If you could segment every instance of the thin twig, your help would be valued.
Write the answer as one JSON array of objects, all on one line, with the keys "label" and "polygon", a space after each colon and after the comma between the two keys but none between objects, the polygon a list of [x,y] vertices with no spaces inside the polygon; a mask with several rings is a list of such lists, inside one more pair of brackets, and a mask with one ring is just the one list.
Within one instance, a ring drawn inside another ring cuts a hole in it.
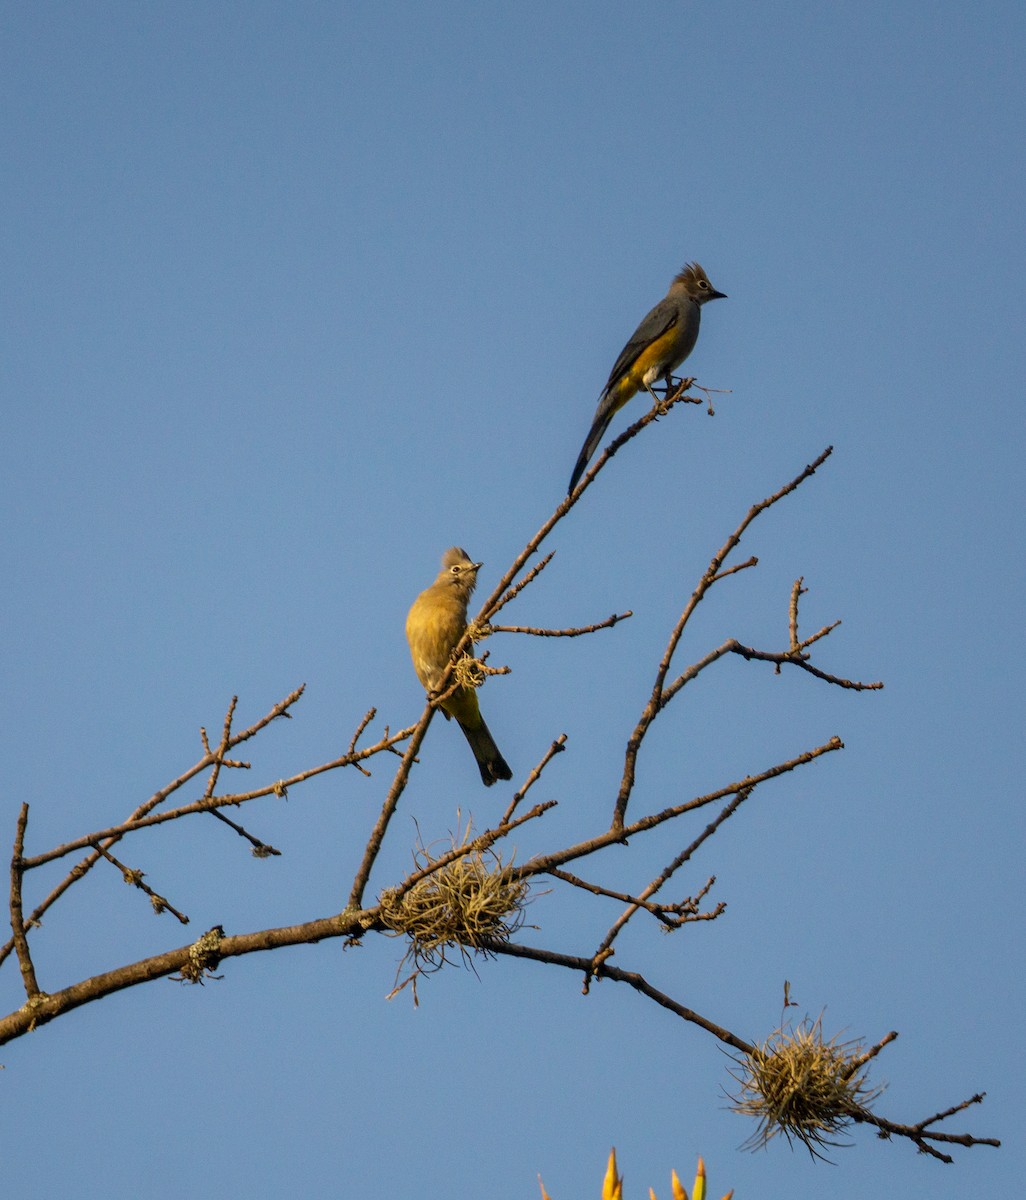
[{"label": "thin twig", "polygon": [[117,869],[122,873],[122,877],[126,883],[137,888],[145,893],[150,899],[151,904],[154,910],[158,915],[165,911],[169,912],[177,918],[181,924],[189,924],[189,917],[180,912],[164,897],[158,894],[143,881],[145,875],[142,871],[130,868],[121,862],[101,846],[95,846],[96,850]]},{"label": "thin twig", "polygon": [[[208,799],[213,796],[226,753],[231,743],[231,729],[233,717],[238,701],[238,696],[233,696],[229,704],[223,724],[221,741],[217,750],[213,754],[214,761],[207,785],[203,794],[203,799]],[[210,749],[205,728],[201,727],[201,740],[205,750],[210,754]]]},{"label": "thin twig", "polygon": [[538,576],[549,564],[555,555],[554,550],[545,556],[529,570],[525,576],[511,587],[502,598],[497,607],[501,608],[506,606]]},{"label": "thin twig", "polygon": [[[718,814],[692,842],[689,846],[674,858],[647,886],[640,894],[640,900],[647,901],[667,882],[680,867],[690,859],[693,855],[744,802],[751,794],[752,788],[739,790]],[[613,924],[597,950],[595,958],[599,960],[612,945],[615,939],[641,906],[632,902]]]},{"label": "thin twig", "polygon": [[933,1142],[960,1145],[967,1148],[978,1145],[1000,1148],[1001,1140],[993,1138],[981,1138],[967,1133],[952,1134],[928,1128],[984,1100],[986,1093],[977,1093],[964,1101],[915,1124],[899,1124],[865,1110],[853,1115],[854,1122],[870,1124],[878,1129],[881,1137],[901,1136],[911,1139],[921,1152],[948,1164],[953,1162],[953,1157],[937,1149]]},{"label": "thin twig", "polygon": [[540,761],[531,771],[522,787],[515,792],[499,824],[504,824],[512,818],[514,812],[529,791],[540,778],[543,771],[556,755],[564,751],[567,735],[563,733],[551,743]]},{"label": "thin twig", "polygon": [[[885,684],[881,681],[867,683],[851,680],[825,672],[809,663],[802,655],[791,652],[772,652],[760,651],[742,644],[735,639],[731,639],[725,648],[731,653],[737,654],[746,659],[773,663],[779,666],[792,665],[806,671],[819,679],[842,688],[862,692],[882,689]],[[667,688],[668,695],[672,696],[677,688]],[[818,636],[822,636],[830,631],[827,627]]]},{"label": "thin twig", "polygon": [[807,590],[802,587],[803,577],[800,577],[793,583],[789,608],[789,632],[790,648],[792,653],[798,653],[800,649],[798,634],[798,604],[800,595]]},{"label": "thin twig", "polygon": [[316,776],[366,759],[406,740],[417,727],[408,727],[353,755],[345,754],[330,762],[244,793],[230,794],[195,801],[177,808],[126,821],[119,825],[95,832],[24,861],[26,869],[33,869],[53,860],[109,838],[117,840],[128,833],[196,813],[206,812],[229,806],[237,806],[255,799],[281,794],[288,789]]},{"label": "thin twig", "polygon": [[[392,817],[408,781],[409,774],[435,711],[435,702],[429,698],[421,717],[413,729],[399,765],[367,843],[353,882],[346,911],[356,910],[361,907],[366,886]],[[450,663],[448,671],[452,670],[454,664]],[[446,679],[444,675],[441,684],[445,685]]]},{"label": "thin twig", "polygon": [[[253,848],[252,852],[254,857],[263,858],[281,855],[281,851],[270,845],[248,832],[242,825],[237,823],[215,808],[209,808],[209,813],[231,828],[236,834],[249,842]],[[270,790],[276,792],[279,785],[272,786]]]},{"label": "thin twig", "polygon": [[[376,715],[376,707],[372,707],[366,713],[354,733],[348,748],[347,754],[351,755],[355,754],[357,742]],[[354,762],[354,764],[360,772],[367,778],[371,778],[371,772],[359,764]]]},{"label": "thin twig", "polygon": [[595,632],[599,630],[612,627],[618,623],[633,616],[632,610],[619,614],[614,614],[605,620],[588,626],[563,629],[552,629],[536,627],[522,626],[487,625],[487,633],[505,633],[524,634],[542,637],[576,637]]},{"label": "thin twig", "polygon": [[23,802],[18,817],[10,871],[10,914],[13,940],[16,947],[22,977],[28,1001],[33,1002],[41,994],[27,940],[23,916],[21,886],[24,872],[23,859],[24,841],[30,805]]},{"label": "thin twig", "polygon": [[743,791],[750,791],[760,784],[808,764],[823,755],[844,748],[840,738],[834,737],[825,743],[792,759],[688,801],[638,819],[620,830],[611,828],[599,835],[556,852],[537,855],[514,870],[523,877],[547,872],[553,867],[588,856],[610,845],[625,842],[630,838],[684,814],[725,799]]},{"label": "thin twig", "polygon": [[848,1079],[875,1057],[888,1045],[900,1036],[897,1031],[891,1031],[867,1051],[853,1059],[850,1065],[843,1074]]},{"label": "thin twig", "polygon": [[757,556],[750,556],[748,559],[741,563],[733,565],[728,568],[723,568],[716,573],[711,582],[715,583],[731,575],[747,569],[757,567],[759,560]]},{"label": "thin twig", "polygon": [[698,900],[707,892],[716,878],[712,876],[698,895],[681,902],[662,905],[627,893],[606,888],[557,868],[552,868],[547,872],[550,876],[594,895],[612,899],[628,904],[635,905],[654,916],[668,930],[675,930],[685,923],[713,919],[726,909],[722,903],[709,913],[698,913],[697,908]]}]

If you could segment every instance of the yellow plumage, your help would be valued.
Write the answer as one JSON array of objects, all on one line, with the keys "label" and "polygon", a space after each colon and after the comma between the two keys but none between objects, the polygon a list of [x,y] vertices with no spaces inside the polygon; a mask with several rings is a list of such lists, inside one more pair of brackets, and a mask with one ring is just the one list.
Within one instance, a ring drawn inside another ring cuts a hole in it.
[{"label": "yellow plumage", "polygon": [[[416,598],[407,616],[406,633],[415,670],[421,683],[429,693],[437,692],[456,646],[462,638],[467,626],[467,608],[481,563],[472,562],[464,550],[453,546],[443,556],[442,569],[434,583]],[[489,787],[497,780],[508,780],[513,776],[481,715],[476,688],[466,685],[457,687],[441,704],[445,716],[455,718],[472,749],[484,784]]]}]

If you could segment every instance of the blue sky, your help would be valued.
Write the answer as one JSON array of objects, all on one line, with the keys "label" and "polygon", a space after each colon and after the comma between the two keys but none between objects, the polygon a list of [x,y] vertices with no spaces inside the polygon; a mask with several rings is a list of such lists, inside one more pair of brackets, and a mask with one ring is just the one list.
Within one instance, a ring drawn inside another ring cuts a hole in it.
[{"label": "blue sky", "polygon": [[[582,999],[577,977],[505,961],[431,977],[415,1011],[406,996],[386,1004],[401,947],[381,938],[344,955],[337,942],[235,961],[202,990],[162,981],[81,1010],[3,1049],[5,1182],[12,1195],[148,1195],[535,1195],[539,1171],[555,1200],[594,1195],[613,1142],[635,1197],[706,1156],[712,1193],[750,1197],[1014,1194],[1022,1175],[1023,856],[1022,535],[1023,17],[1021,5],[754,4],[235,4],[213,3],[4,6],[0,49],[4,518],[2,523],[3,821],[11,840],[19,803],[30,802],[30,852],[114,822],[199,757],[198,726],[218,729],[232,694],[245,722],[306,681],[297,714],[252,746],[253,778],[263,782],[335,757],[368,707],[395,729],[416,719],[423,703],[401,631],[407,608],[453,542],[484,560],[482,595],[560,500],[612,360],[685,259],[698,259],[728,300],[708,307],[689,372],[721,395],[713,418],[681,408],[624,449],[549,543],[556,560],[507,617],[522,624],[579,625],[631,607],[634,619],[584,642],[495,638],[488,650],[513,673],[486,685],[481,706],[518,780],[562,731],[570,740],[540,789],[560,807],[517,853],[599,830],[668,631],[704,567],[745,511],[833,444],[828,466],[752,528],[741,549],[761,560],[707,599],[680,653],[683,666],[728,637],[780,650],[792,580],[805,576],[804,628],[844,619],[816,655],[823,669],[887,685],[858,696],[733,660],[708,673],[661,717],[639,779],[638,804],[657,809],[841,736],[847,749],[762,790],[708,845],[683,891],[715,874],[725,917],[666,939],[639,926],[616,957],[703,1014],[757,1040],[778,1023],[783,979],[810,1014],[869,1042],[900,1029],[873,1076],[890,1084],[880,1111],[911,1122],[983,1089],[988,1101],[954,1126],[1005,1139],[945,1167],[863,1133],[827,1167],[779,1144],[756,1156],[738,1150],[751,1128],[726,1109],[726,1060],[711,1040],[609,983]],[[259,862],[211,821],[142,835],[123,855],[193,920],[186,934],[100,870],[50,913],[33,944],[46,990],[188,940],[216,922],[237,933],[338,912],[389,778],[384,763],[371,777],[331,775],[245,817],[283,856]],[[482,788],[459,731],[436,721],[372,889],[397,877],[417,836],[440,838],[470,811],[482,826],[506,801]],[[524,939],[579,954],[593,949],[618,911],[552,890],[534,902]],[[611,855],[591,872],[616,886],[640,886],[696,832],[692,828]],[[22,1002],[12,963],[4,989],[8,1010]],[[29,883],[33,903],[56,876]]]}]

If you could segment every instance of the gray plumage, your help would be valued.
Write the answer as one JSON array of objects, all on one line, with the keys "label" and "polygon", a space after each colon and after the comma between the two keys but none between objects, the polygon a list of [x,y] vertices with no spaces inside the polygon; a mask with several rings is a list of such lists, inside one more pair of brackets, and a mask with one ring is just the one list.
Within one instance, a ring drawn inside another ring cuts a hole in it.
[{"label": "gray plumage", "polygon": [[698,263],[689,263],[673,280],[666,296],[647,314],[626,344],[615,362],[599,400],[591,428],[575,465],[567,494],[572,492],[583,474],[613,416],[639,391],[662,379],[668,382],[672,373],[688,356],[695,346],[699,332],[701,306],[710,300],[727,297],[712,286],[703,268]]}]

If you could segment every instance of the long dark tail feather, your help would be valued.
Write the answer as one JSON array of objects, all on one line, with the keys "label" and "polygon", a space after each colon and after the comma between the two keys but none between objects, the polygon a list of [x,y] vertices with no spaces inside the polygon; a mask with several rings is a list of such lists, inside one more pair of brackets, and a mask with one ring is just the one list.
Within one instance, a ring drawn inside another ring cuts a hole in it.
[{"label": "long dark tail feather", "polygon": [[459,724],[475,756],[484,786],[490,786],[498,780],[510,780],[512,776],[511,769],[503,758],[485,722],[482,718],[477,728],[471,728],[461,722]]},{"label": "long dark tail feather", "polygon": [[600,399],[598,408],[591,428],[575,465],[568,489],[568,495],[571,494],[585,471],[616,411],[609,403],[605,392]]}]

